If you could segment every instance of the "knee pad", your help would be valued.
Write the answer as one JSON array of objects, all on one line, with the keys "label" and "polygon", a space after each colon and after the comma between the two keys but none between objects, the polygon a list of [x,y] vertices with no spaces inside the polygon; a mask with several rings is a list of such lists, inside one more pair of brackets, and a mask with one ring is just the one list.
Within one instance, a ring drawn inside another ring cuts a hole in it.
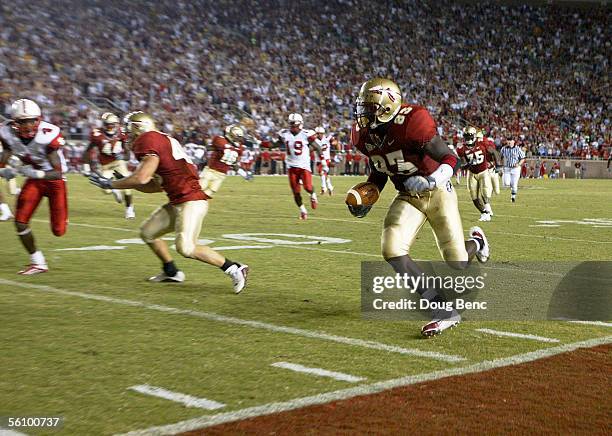
[{"label": "knee pad", "polygon": [[180,235],[176,238],[176,249],[179,254],[184,257],[189,258],[193,257],[195,250],[196,246],[193,241],[189,241]]},{"label": "knee pad", "polygon": [[152,243],[152,242],[156,239],[154,235],[147,231],[146,227],[141,227],[140,230],[140,236],[143,241],[148,244]]}]

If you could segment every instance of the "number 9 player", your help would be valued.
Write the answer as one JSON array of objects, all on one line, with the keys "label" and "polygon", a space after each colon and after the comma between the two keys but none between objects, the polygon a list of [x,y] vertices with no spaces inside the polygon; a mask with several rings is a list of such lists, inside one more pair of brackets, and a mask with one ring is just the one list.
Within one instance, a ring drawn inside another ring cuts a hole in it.
[{"label": "number 9 player", "polygon": [[[439,251],[446,262],[454,268],[465,268],[475,255],[481,263],[487,261],[489,254],[489,245],[483,231],[478,227],[471,227],[468,241],[464,241],[463,231],[456,194],[450,180],[458,164],[458,157],[437,134],[437,126],[427,109],[421,106],[403,103],[400,89],[393,81],[381,78],[367,80],[361,87],[354,107],[354,121],[351,137],[352,145],[369,158],[372,171],[368,179],[382,191],[389,178],[398,192],[385,217],[381,240],[382,255],[398,274],[419,275],[423,273],[409,255],[410,248],[426,220],[432,227]],[[425,336],[432,336],[458,324],[461,318],[456,311],[434,311],[432,320],[423,327],[421,332]],[[422,298],[435,302],[444,302],[443,298],[433,289],[419,288],[418,291]],[[351,206],[350,210],[353,215],[360,217],[365,215],[372,206]]]}]

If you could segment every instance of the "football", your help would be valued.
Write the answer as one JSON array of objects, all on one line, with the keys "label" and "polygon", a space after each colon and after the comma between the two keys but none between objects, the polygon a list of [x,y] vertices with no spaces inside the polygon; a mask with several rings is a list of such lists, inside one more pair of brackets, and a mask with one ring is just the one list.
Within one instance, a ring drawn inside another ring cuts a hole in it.
[{"label": "football", "polygon": [[345,202],[347,205],[354,206],[371,206],[375,204],[379,197],[380,193],[377,186],[373,183],[369,182],[361,182],[348,190]]}]

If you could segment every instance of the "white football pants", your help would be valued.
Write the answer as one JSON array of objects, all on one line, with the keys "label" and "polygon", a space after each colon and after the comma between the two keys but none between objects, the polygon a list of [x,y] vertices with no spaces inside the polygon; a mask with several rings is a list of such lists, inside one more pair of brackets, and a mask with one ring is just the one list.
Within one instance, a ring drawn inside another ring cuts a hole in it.
[{"label": "white football pants", "polygon": [[511,168],[507,167],[504,167],[503,174],[503,185],[506,187],[511,187],[511,193],[516,194],[518,190],[518,182],[520,177],[521,167],[515,167]]}]

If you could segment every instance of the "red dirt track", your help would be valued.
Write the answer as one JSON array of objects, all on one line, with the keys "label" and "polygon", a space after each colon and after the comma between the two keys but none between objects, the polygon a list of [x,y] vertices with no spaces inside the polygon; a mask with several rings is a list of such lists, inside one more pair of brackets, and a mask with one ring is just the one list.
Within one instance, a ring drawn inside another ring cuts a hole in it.
[{"label": "red dirt track", "polygon": [[605,346],[579,350],[531,362],[463,376],[455,376],[345,400],[220,425],[185,434],[192,435],[252,434],[281,435],[312,434],[361,434],[365,433],[388,434],[507,434],[612,434],[612,345]]}]

